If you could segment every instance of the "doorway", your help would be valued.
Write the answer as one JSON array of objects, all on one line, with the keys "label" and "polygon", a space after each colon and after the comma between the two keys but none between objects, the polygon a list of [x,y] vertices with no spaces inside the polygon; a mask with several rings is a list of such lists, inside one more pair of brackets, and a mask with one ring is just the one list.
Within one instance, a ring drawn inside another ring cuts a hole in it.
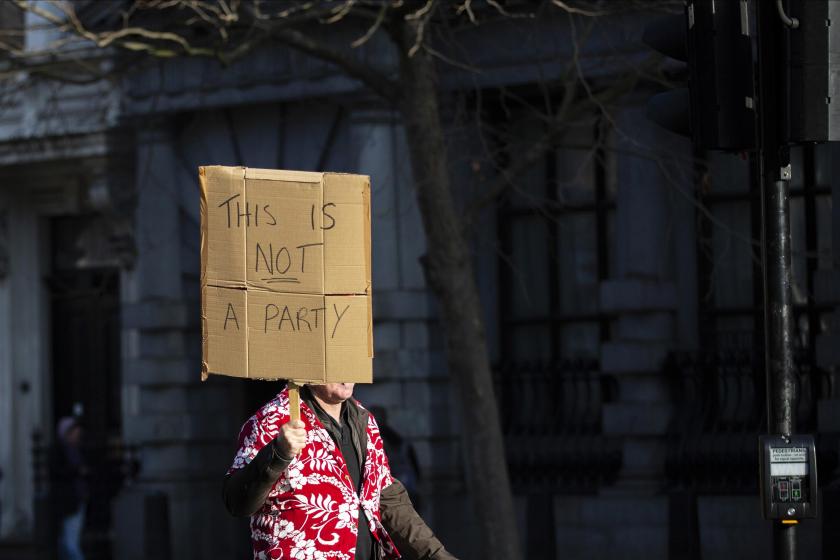
[{"label": "doorway", "polygon": [[90,472],[89,485],[90,494],[82,542],[88,559],[106,559],[111,557],[111,501],[118,491],[122,481],[121,408],[121,376],[119,268],[112,266],[79,266],[86,262],[82,240],[91,219],[82,216],[57,217],[51,220],[51,274],[48,280],[51,298],[52,378],[52,412],[55,420],[68,416],[78,416],[84,431],[83,453]]}]

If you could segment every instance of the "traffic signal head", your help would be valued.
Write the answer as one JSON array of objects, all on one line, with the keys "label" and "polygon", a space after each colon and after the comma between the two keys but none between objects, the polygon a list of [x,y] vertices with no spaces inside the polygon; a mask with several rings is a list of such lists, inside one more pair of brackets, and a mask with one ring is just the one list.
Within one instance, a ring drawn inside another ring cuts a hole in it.
[{"label": "traffic signal head", "polygon": [[645,43],[663,54],[687,64],[688,84],[687,94],[679,88],[655,95],[648,104],[648,115],[652,120],[674,132],[684,134],[689,130],[694,144],[701,148],[727,150],[741,150],[753,148],[756,144],[756,125],[751,34],[751,21],[748,11],[749,4],[744,0],[689,0],[684,16],[667,16],[651,23],[646,27],[643,38]]},{"label": "traffic signal head", "polygon": [[[656,94],[648,101],[646,116],[664,128],[681,135],[691,136],[690,117],[691,107],[688,87],[682,85],[686,78],[686,68],[676,72],[677,76],[676,82],[681,85]],[[688,63],[686,27],[683,15],[672,15],[663,17],[650,23],[645,29],[643,35],[643,42],[657,51],[677,61]]]},{"label": "traffic signal head", "polygon": [[798,19],[799,27],[789,31],[790,43],[789,78],[790,106],[789,141],[794,142],[840,141],[840,2],[830,1],[819,2],[803,1],[790,3],[790,14]]}]

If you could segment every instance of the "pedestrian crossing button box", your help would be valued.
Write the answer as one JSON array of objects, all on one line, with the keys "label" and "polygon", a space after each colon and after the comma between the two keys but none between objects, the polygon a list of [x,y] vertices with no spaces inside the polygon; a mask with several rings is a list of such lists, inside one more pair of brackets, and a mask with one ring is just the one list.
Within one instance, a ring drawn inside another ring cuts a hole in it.
[{"label": "pedestrian crossing button box", "polygon": [[761,495],[765,519],[778,519],[784,522],[816,517],[818,492],[815,444],[813,436],[807,435],[794,435],[790,436],[760,436],[761,472]]}]

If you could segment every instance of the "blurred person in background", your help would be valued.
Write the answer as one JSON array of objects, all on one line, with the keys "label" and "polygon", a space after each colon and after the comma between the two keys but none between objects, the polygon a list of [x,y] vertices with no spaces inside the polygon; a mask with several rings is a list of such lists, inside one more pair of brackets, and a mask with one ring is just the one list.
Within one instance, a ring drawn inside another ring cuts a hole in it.
[{"label": "blurred person in background", "polygon": [[378,405],[368,407],[370,411],[377,420],[392,475],[402,483],[408,493],[412,503],[418,511],[422,510],[417,486],[420,480],[419,462],[413,446],[398,432],[389,424],[386,408]]},{"label": "blurred person in background", "polygon": [[63,560],[85,560],[80,545],[81,535],[84,523],[85,509],[89,493],[87,480],[88,470],[81,451],[82,429],[77,417],[62,417],[57,424],[57,440],[51,455],[50,467],[52,502],[57,520],[58,540],[58,559]]}]

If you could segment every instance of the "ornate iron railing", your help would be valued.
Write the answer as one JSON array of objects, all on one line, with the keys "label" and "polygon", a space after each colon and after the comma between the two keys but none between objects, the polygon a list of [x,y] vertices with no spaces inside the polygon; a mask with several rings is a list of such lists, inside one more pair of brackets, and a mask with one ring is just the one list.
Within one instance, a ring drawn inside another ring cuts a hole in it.
[{"label": "ornate iron railing", "polygon": [[615,477],[621,462],[620,443],[615,438],[605,437],[602,431],[603,404],[615,394],[615,380],[600,373],[597,361],[589,360],[570,360],[557,363],[502,363],[495,370],[496,388],[506,446],[507,459],[512,485],[517,492],[583,493],[592,492]]},{"label": "ornate iron railing", "polygon": [[[111,501],[123,486],[134,478],[139,468],[136,447],[113,441],[108,443],[83,445],[82,450],[90,472],[87,478],[89,491],[85,529],[82,540],[87,559],[104,560],[111,558]],[[51,485],[50,461],[51,447],[38,432],[33,435],[32,460],[33,478],[35,493],[35,508],[37,542],[43,549],[43,556],[50,557],[54,548],[57,536],[57,520],[54,515],[55,507]]]},{"label": "ornate iron railing", "polygon": [[[766,432],[766,386],[763,358],[748,351],[728,350],[716,353],[671,355],[665,364],[664,373],[669,383],[675,412],[668,432],[665,471],[669,488],[710,494],[755,493],[758,487],[758,435]],[[797,415],[797,432],[818,434],[817,413],[819,399],[836,397],[839,389],[837,375],[816,367],[799,357],[794,364],[798,398]],[[836,469],[837,459],[832,446],[817,446],[827,451],[820,456],[820,471],[828,475]]]}]

